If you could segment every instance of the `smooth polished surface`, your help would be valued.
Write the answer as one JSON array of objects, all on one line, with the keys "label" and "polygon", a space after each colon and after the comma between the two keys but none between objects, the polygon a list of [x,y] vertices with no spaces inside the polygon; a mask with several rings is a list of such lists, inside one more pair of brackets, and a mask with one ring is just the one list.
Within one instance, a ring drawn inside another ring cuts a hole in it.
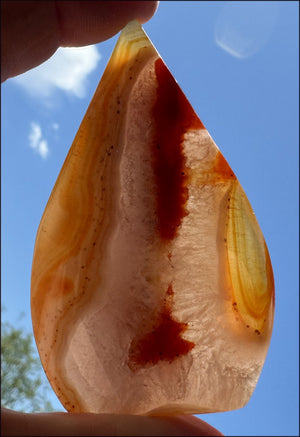
[{"label": "smooth polished surface", "polygon": [[190,414],[231,410],[245,405],[253,392],[264,362],[271,336],[274,310],[274,284],[271,264],[264,239],[246,195],[226,161],[139,24],[131,21],[122,33],[73,143],[47,205],[38,230],[33,260],[31,301],[34,332],[43,365],[51,384],[67,411],[128,414]]}]

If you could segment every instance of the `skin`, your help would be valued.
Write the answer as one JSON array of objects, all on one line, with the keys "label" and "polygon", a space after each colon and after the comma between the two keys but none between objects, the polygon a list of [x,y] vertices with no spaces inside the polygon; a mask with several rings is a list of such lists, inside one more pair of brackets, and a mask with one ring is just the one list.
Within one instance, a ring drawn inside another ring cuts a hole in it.
[{"label": "skin", "polygon": [[[155,1],[24,1],[1,1],[1,82],[31,69],[48,59],[61,46],[83,46],[98,43],[111,37],[118,32],[132,19],[137,19],[142,23],[147,21],[154,15],[159,3]],[[44,413],[28,414],[1,408],[1,435],[6,436],[18,435],[27,436],[115,436],[134,435],[171,436],[219,436],[223,434],[205,422],[193,416],[165,416],[155,417],[98,414]]]}]

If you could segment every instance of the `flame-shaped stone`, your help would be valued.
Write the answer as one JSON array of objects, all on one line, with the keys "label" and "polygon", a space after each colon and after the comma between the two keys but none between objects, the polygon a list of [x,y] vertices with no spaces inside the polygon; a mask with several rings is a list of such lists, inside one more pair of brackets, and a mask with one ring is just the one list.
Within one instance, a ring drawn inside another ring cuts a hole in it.
[{"label": "flame-shaped stone", "polygon": [[236,177],[139,24],[131,21],[123,30],[60,173],[47,205],[38,230],[33,259],[31,301],[34,332],[41,360],[52,387],[66,409],[75,412],[138,414],[185,414],[223,411],[243,407],[253,392],[265,359],[271,335],[274,307],[274,284],[271,264],[265,242],[251,207]]}]

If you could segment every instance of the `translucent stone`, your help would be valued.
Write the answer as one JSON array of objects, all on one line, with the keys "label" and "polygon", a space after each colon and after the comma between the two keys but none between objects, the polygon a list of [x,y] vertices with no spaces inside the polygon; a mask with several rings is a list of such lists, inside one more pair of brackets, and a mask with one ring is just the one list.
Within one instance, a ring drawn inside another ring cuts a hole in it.
[{"label": "translucent stone", "polygon": [[271,263],[264,239],[248,200],[236,177],[138,22],[131,22],[123,30],[69,152],[48,202],[38,230],[33,259],[31,299],[34,332],[43,367],[54,390],[67,411],[126,414],[186,414],[224,411],[243,407],[251,396],[263,366],[271,336],[274,308],[274,284]]}]

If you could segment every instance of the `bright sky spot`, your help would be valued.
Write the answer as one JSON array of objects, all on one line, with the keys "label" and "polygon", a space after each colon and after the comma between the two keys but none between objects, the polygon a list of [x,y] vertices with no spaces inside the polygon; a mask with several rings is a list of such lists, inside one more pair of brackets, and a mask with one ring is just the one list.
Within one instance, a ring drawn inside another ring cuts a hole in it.
[{"label": "bright sky spot", "polygon": [[101,58],[101,56],[96,47],[91,45],[91,46],[75,48],[59,48],[56,52],[50,59],[39,66],[27,72],[12,79],[12,81],[21,86],[32,96],[38,97],[40,99],[50,97],[53,92],[58,89],[71,94],[79,98],[85,97],[86,79],[89,74],[96,68]]},{"label": "bright sky spot", "polygon": [[219,14],[215,27],[215,41],[220,47],[233,56],[240,59],[249,57],[253,55],[263,48],[269,39],[273,31],[278,19],[278,14],[280,6],[279,2],[265,1],[248,1],[242,2],[230,1],[225,3]]},{"label": "bright sky spot", "polygon": [[52,124],[52,128],[55,132],[56,131],[59,129],[59,124],[55,122]]},{"label": "bright sky spot", "polygon": [[34,122],[31,122],[31,124],[30,133],[28,138],[30,147],[36,151],[43,159],[46,159],[49,153],[48,145],[47,141],[43,138],[42,133],[41,126]]}]

